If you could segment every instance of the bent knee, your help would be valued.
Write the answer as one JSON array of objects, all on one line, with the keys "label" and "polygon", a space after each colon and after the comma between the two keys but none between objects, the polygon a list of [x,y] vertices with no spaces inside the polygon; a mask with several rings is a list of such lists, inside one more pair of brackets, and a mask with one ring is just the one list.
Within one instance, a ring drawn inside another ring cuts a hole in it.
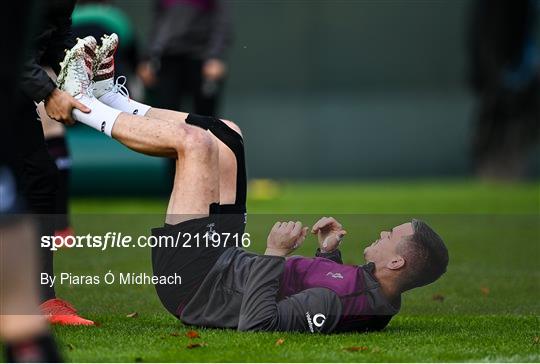
[{"label": "bent knee", "polygon": [[228,126],[235,131],[241,136],[243,136],[241,129],[235,122],[228,120],[222,119],[223,122]]},{"label": "bent knee", "polygon": [[181,139],[178,146],[180,152],[186,155],[195,155],[205,157],[209,157],[218,154],[218,144],[209,132],[206,131],[197,127],[188,127],[183,130]]}]

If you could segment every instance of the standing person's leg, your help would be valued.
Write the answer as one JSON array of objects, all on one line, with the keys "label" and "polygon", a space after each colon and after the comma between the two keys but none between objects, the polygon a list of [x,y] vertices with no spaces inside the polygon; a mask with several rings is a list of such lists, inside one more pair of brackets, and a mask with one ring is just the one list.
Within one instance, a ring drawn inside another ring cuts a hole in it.
[{"label": "standing person's leg", "polygon": [[156,107],[174,110],[178,110],[181,102],[182,94],[180,75],[182,68],[181,60],[177,57],[168,56],[164,56],[161,60],[160,68],[156,74],[156,84],[147,90],[150,103]]},{"label": "standing person's leg", "polygon": [[[54,236],[55,211],[58,176],[58,170],[46,148],[43,132],[33,101],[26,99],[21,99],[26,101],[18,108],[14,132],[16,141],[17,167],[17,172],[20,177],[23,193],[29,212],[36,214],[38,233],[36,239],[36,246],[39,250],[38,267],[36,271],[36,282],[40,282],[41,274],[45,273],[52,276],[54,272],[53,261],[53,253],[49,248],[41,247],[40,236]],[[47,316],[50,323],[64,325],[95,325],[92,321],[80,317],[75,309],[65,301],[56,297],[55,287],[47,284],[42,284],[38,286],[41,290],[42,302],[40,307],[43,314]]]},{"label": "standing person's leg", "polygon": [[[147,95],[152,104],[156,107],[173,110],[179,110],[182,100],[184,86],[182,78],[182,73],[184,70],[183,58],[178,56],[163,56],[160,63],[160,68],[156,75],[156,83],[153,87],[149,89]],[[174,187],[175,169],[175,161],[172,159],[167,159],[167,165],[168,183],[170,188]]]},{"label": "standing person's leg", "polygon": [[69,212],[70,186],[71,164],[71,156],[65,135],[61,135],[52,136],[50,135],[46,136],[46,143],[48,152],[53,159],[58,170],[57,191],[55,201],[54,235],[61,236],[75,235],[70,223]]},{"label": "standing person's leg", "polygon": [[224,84],[224,79],[216,80],[211,80],[204,77],[203,70],[204,61],[199,59],[195,60],[191,60],[190,68],[191,70],[191,82],[192,92],[194,99],[194,112],[201,115],[213,116],[216,117],[218,113],[220,98]]},{"label": "standing person's leg", "polygon": [[54,362],[59,362],[60,358],[44,316],[40,315],[39,309],[40,295],[37,289],[36,275],[37,260],[35,242],[37,238],[32,219],[21,215],[13,215],[9,217],[4,215],[0,219],[0,312],[0,339],[6,342],[6,354],[8,362],[25,362],[29,361]]},{"label": "standing person's leg", "polygon": [[[30,212],[38,215],[38,236],[52,236],[54,231],[54,221],[52,217],[55,212],[55,206],[57,189],[58,171],[46,148],[42,128],[37,116],[33,102],[20,94],[17,110],[18,121],[14,123],[15,129],[17,164],[17,173],[20,177],[22,190]],[[36,279],[38,282],[39,274],[44,273],[53,275],[53,252],[45,248],[41,248],[40,253]],[[55,298],[55,289],[46,285],[41,285],[42,295],[42,302]],[[37,239],[35,244],[39,246]]]}]

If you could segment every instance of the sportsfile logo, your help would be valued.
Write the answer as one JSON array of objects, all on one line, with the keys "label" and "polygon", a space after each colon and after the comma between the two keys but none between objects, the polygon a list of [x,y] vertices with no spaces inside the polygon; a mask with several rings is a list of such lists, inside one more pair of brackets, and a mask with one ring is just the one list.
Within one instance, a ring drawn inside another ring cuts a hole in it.
[{"label": "sportsfile logo", "polygon": [[321,314],[322,313],[315,314],[312,318],[309,312],[306,312],[306,317],[310,331],[313,333],[315,332],[314,326],[318,329],[320,329],[324,324],[326,319],[325,315]]}]

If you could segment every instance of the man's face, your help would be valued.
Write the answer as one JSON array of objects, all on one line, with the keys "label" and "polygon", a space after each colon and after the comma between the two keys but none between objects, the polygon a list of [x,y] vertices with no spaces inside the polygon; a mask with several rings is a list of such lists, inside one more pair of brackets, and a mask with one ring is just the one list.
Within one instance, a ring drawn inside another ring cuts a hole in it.
[{"label": "man's face", "polygon": [[364,257],[367,262],[374,262],[376,266],[384,267],[397,256],[396,248],[401,239],[414,233],[412,223],[408,222],[395,227],[389,231],[382,231],[380,234],[380,238],[374,242],[364,250]]}]

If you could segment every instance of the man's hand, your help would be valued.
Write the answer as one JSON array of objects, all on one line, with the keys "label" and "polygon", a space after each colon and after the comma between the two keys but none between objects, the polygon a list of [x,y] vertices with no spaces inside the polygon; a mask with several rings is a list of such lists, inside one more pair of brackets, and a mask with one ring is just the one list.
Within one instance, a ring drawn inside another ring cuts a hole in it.
[{"label": "man's hand", "polygon": [[72,117],[72,110],[75,108],[85,113],[89,113],[91,110],[66,92],[55,88],[48,97],[44,101],[45,108],[46,112],[49,117],[66,125],[73,125],[75,122]]},{"label": "man's hand", "polygon": [[210,59],[206,61],[203,66],[202,74],[205,79],[211,81],[217,81],[221,79],[225,76],[226,71],[226,67],[224,62],[218,59]]},{"label": "man's hand", "polygon": [[298,221],[296,222],[290,221],[288,222],[276,222],[276,223],[271,230],[268,236],[267,243],[267,247],[265,255],[286,256],[295,250],[302,244],[307,234],[308,227],[302,227],[302,223]]},{"label": "man's hand", "polygon": [[318,235],[319,247],[321,252],[326,253],[330,253],[338,248],[343,238],[347,233],[342,227],[342,226],[337,220],[332,217],[323,217],[314,224],[311,232]]}]

